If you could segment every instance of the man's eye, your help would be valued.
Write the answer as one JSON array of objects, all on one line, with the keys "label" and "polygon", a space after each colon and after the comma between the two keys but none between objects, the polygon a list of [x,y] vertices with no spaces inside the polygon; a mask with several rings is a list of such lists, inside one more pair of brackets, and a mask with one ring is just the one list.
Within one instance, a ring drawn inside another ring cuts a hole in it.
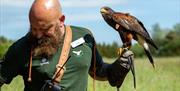
[{"label": "man's eye", "polygon": [[50,29],[48,28],[46,29],[44,29],[44,31],[48,31]]},{"label": "man's eye", "polygon": [[32,28],[32,31],[37,31],[37,29],[36,28]]}]

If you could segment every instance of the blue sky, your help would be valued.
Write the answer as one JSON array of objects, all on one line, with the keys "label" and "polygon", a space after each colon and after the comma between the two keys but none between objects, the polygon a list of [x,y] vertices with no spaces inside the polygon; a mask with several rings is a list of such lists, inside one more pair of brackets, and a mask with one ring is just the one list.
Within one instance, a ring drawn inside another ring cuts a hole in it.
[{"label": "blue sky", "polygon": [[[100,13],[100,8],[104,6],[108,6],[115,10],[116,11],[127,12],[135,16],[144,23],[145,26],[150,33],[152,33],[151,28],[153,24],[158,23],[159,23],[161,27],[166,28],[172,28],[173,25],[179,22],[180,22],[180,0],[60,0],[62,5],[64,14],[65,14],[66,18],[65,24],[85,27],[91,30],[95,37],[96,41],[101,43],[103,42],[107,43],[111,43],[114,41],[118,42],[120,41],[119,36],[110,26],[106,24],[106,23],[103,19]],[[0,35],[4,36],[10,39],[16,40],[20,38],[26,34],[28,32],[29,28],[28,13],[33,0],[0,0]]]}]

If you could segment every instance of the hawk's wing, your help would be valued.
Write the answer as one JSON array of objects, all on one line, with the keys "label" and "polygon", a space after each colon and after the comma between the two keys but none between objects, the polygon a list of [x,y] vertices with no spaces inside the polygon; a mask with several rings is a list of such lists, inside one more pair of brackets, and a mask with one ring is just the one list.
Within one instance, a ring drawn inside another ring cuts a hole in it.
[{"label": "hawk's wing", "polygon": [[134,32],[137,33],[142,36],[148,38],[149,37],[149,33],[148,35],[147,31],[144,30],[136,19],[131,17],[132,16],[120,13],[114,13],[112,17],[114,21],[123,27],[130,32]]},{"label": "hawk's wing", "polygon": [[156,48],[157,48],[153,41],[152,40],[146,29],[143,24],[143,23],[133,16],[132,16],[128,14],[118,13],[114,13],[112,17],[115,22],[121,26],[127,30],[125,31],[128,31],[134,34],[135,32],[135,34],[139,34],[141,36],[146,39],[146,41],[152,45]]}]

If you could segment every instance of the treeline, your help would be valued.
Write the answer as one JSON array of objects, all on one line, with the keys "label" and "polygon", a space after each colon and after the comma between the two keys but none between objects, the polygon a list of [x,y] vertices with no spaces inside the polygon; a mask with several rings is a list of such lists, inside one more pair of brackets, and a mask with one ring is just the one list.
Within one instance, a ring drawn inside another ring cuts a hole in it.
[{"label": "treeline", "polygon": [[[151,36],[155,43],[158,47],[160,49],[156,50],[150,46],[151,51],[153,55],[158,57],[167,56],[179,56],[180,54],[180,23],[173,25],[172,29],[167,29],[161,28],[159,24],[154,24],[152,27],[152,36]],[[108,44],[102,43],[103,44],[98,43],[97,46],[98,49],[101,55],[104,57],[112,58],[117,57],[117,48],[121,47],[122,46],[118,44],[120,43],[113,42],[112,44]],[[4,54],[7,50],[9,46],[14,42],[10,40],[9,40],[4,37],[0,37],[0,58],[2,58]],[[133,45],[131,49],[134,52],[135,56],[136,57],[141,57],[145,56],[145,54],[143,48],[136,43],[136,44]]]},{"label": "treeline", "polygon": [[159,48],[159,50],[157,52],[153,51],[155,55],[160,56],[180,56],[180,23],[179,23],[175,25],[174,25],[172,29],[163,29],[158,25],[160,24],[155,24],[153,27],[153,36],[152,36],[155,43],[156,43]]},{"label": "treeline", "polygon": [[114,42],[112,44],[108,44],[102,43],[104,44],[97,43],[97,46],[98,50],[102,56],[109,58],[112,58],[117,57],[117,48],[119,48],[118,43]]}]

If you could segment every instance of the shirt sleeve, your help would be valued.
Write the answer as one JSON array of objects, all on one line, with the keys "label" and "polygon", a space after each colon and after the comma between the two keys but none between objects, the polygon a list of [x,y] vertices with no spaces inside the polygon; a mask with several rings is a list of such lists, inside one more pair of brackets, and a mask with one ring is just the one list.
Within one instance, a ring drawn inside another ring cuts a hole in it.
[{"label": "shirt sleeve", "polygon": [[16,54],[17,54],[14,47],[12,45],[8,50],[4,57],[2,62],[0,64],[0,80],[2,83],[6,83],[7,84],[11,82],[13,78],[14,77],[18,75],[18,67],[17,58]]},{"label": "shirt sleeve", "polygon": [[[104,63],[102,58],[96,48],[93,50],[91,65],[90,68],[89,73],[91,76],[92,77],[96,79],[97,80],[103,81],[107,80],[107,69],[109,65],[110,67],[110,64]],[[94,54],[95,52],[95,56]],[[95,77],[94,75],[95,73]]]},{"label": "shirt sleeve", "polygon": [[[84,38],[86,43],[88,43],[92,50],[92,54],[91,65],[89,71],[90,76],[97,80],[103,81],[108,80],[111,86],[115,86],[120,87],[124,80],[124,79],[129,71],[129,68],[125,68],[130,64],[127,64],[121,61],[119,57],[114,63],[110,64],[104,62],[103,59],[99,53],[96,47],[96,43],[94,38],[92,34],[93,33],[90,33],[84,36]],[[124,66],[125,65],[127,66]]]},{"label": "shirt sleeve", "polygon": [[[97,80],[103,81],[108,80],[111,86],[116,86],[120,87],[122,84],[124,80],[124,79],[129,71],[129,68],[127,68],[123,66],[124,64],[120,59],[117,59],[114,63],[110,64],[104,62],[95,45],[94,43],[94,49],[92,49],[93,52],[91,53],[93,53],[90,70],[89,69],[89,73],[91,76],[92,77]],[[130,64],[125,64],[127,65],[128,65]],[[94,75],[95,73],[95,77]]]}]

